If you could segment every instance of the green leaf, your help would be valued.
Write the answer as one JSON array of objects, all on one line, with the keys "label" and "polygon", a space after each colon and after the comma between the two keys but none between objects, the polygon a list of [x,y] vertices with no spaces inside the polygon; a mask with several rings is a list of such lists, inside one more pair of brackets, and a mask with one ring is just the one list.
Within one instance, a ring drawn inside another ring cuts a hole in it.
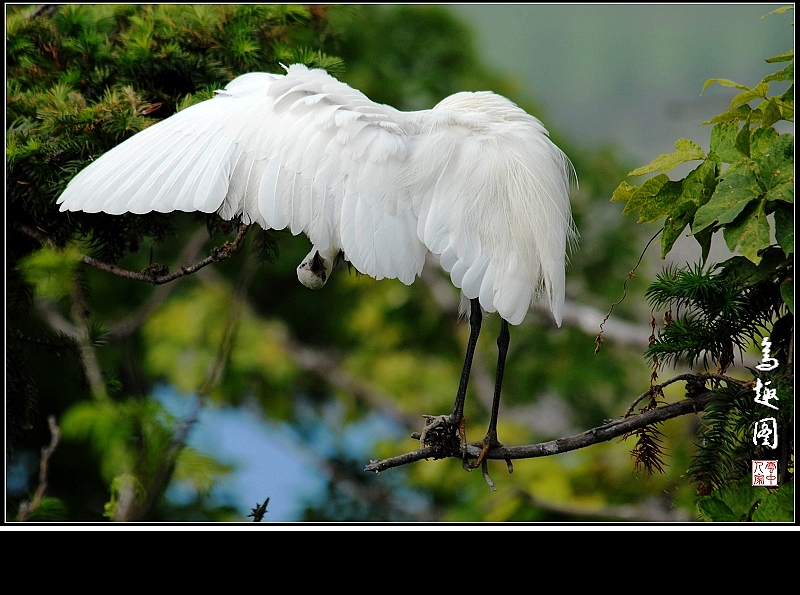
[{"label": "green leaf", "polygon": [[700,146],[692,141],[685,139],[680,139],[675,143],[676,151],[669,154],[661,154],[649,164],[634,170],[627,175],[632,176],[637,176],[658,171],[670,171],[679,165],[688,161],[705,159],[705,154]]},{"label": "green leaf", "polygon": [[743,288],[750,288],[762,283],[775,281],[776,271],[785,270],[790,264],[780,248],[770,246],[761,253],[761,263],[755,264],[743,256],[735,256],[716,265],[715,268],[724,271],[725,275]]},{"label": "green leaf", "polygon": [[794,160],[793,145],[793,134],[783,134],[774,139],[766,148],[762,156],[756,160],[760,174],[759,178],[765,188],[770,189],[784,183],[793,183]]},{"label": "green leaf", "polygon": [[659,220],[673,211],[682,192],[682,182],[678,181],[667,181],[651,199],[642,204],[638,221],[639,223],[652,222]]},{"label": "green leaf", "polygon": [[793,300],[793,287],[792,280],[790,279],[783,282],[780,286],[781,297],[786,304],[790,312],[794,315]]},{"label": "green leaf", "polygon": [[751,153],[750,155],[752,159],[757,160],[762,157],[772,142],[778,137],[778,134],[773,127],[758,127],[752,131],[750,142]]},{"label": "green leaf", "polygon": [[738,522],[742,520],[741,515],[735,514],[727,504],[720,500],[714,497],[701,498],[697,505],[702,518],[707,521],[716,522]]},{"label": "green leaf", "polygon": [[710,144],[710,150],[714,151],[725,163],[733,163],[743,155],[736,149],[736,140],[739,129],[737,124],[732,122],[722,122],[715,125],[712,129]]},{"label": "green leaf", "polygon": [[793,209],[786,204],[779,203],[774,211],[775,229],[776,240],[783,250],[784,254],[787,256],[793,252],[793,238],[794,222]]},{"label": "green leaf", "polygon": [[670,181],[666,174],[660,174],[649,179],[639,188],[634,193],[623,210],[623,214],[626,215],[643,206],[646,202],[657,194],[663,185]]},{"label": "green leaf", "polygon": [[734,97],[729,106],[732,108],[749,102],[756,99],[765,99],[769,89],[769,84],[761,82],[752,89],[747,90]]},{"label": "green leaf", "polygon": [[793,204],[793,194],[794,186],[793,182],[785,182],[787,183],[780,184],[770,189],[764,196],[770,201],[780,201]]},{"label": "green leaf", "polygon": [[761,257],[757,252],[770,245],[770,228],[764,208],[765,200],[751,201],[734,222],[725,227],[723,233],[728,248],[732,251],[738,250],[739,253],[755,263],[760,263]]},{"label": "green leaf", "polygon": [[737,83],[728,79],[717,78],[713,78],[707,80],[704,84],[701,93],[709,86],[715,83],[725,87],[730,87],[737,88],[741,90],[749,90],[749,88],[743,85]]},{"label": "green leaf", "polygon": [[735,147],[738,152],[746,157],[750,157],[750,141],[751,135],[748,124],[745,124],[738,133],[735,140]]},{"label": "green leaf", "polygon": [[[698,507],[704,520],[722,522],[737,522],[750,521],[756,506],[771,496],[767,488],[750,486],[749,478],[734,484],[728,485],[716,491],[712,495],[702,498],[698,503]],[[779,506],[783,506],[785,499],[779,500]]]},{"label": "green leaf", "polygon": [[721,180],[718,184],[710,200],[697,211],[691,230],[696,233],[715,223],[724,225],[734,221],[748,204],[759,196],[758,187],[752,171],[750,176],[736,174]]},{"label": "green leaf", "polygon": [[704,266],[707,261],[710,250],[712,238],[714,232],[713,228],[709,227],[699,232],[692,235],[700,246],[702,251],[701,256],[701,261]]},{"label": "green leaf", "polygon": [[662,244],[661,256],[662,260],[669,252],[687,225],[692,219],[697,209],[696,203],[690,201],[683,201],[666,220],[665,222],[661,240]]},{"label": "green leaf", "polygon": [[707,159],[696,168],[690,172],[682,182],[682,193],[681,198],[693,201],[698,207],[702,206],[708,202],[713,194],[717,186],[717,181],[716,177],[717,169],[716,164],[713,160]]},{"label": "green leaf", "polygon": [[794,519],[793,509],[794,510],[792,493],[793,489],[792,484],[786,484],[780,488],[777,492],[770,493],[762,500],[752,517],[753,522],[792,522]]},{"label": "green leaf", "polygon": [[623,181],[615,190],[612,195],[611,202],[615,202],[622,201],[627,202],[631,199],[635,192],[639,190],[639,187],[631,185]]}]

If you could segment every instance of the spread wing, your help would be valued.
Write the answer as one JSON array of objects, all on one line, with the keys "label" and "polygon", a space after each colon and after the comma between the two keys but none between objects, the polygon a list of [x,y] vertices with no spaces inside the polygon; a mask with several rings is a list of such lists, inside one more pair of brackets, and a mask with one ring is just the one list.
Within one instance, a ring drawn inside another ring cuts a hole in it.
[{"label": "spread wing", "polygon": [[407,194],[395,182],[408,159],[409,135],[403,126],[407,118],[405,113],[371,101],[365,95],[321,71],[293,64],[284,76],[256,72],[238,77],[212,99],[190,107],[142,131],[105,154],[75,176],[59,199],[60,209],[114,214],[183,211],[218,212],[226,220],[240,214],[246,223],[256,222],[265,228],[290,229],[294,235],[304,232],[321,252],[338,246],[358,270],[375,278],[396,277],[408,285],[422,269],[426,250],[416,233],[417,220]]},{"label": "spread wing", "polygon": [[569,201],[571,164],[551,141],[540,122],[503,97],[487,92],[454,94],[431,110],[404,112],[370,101],[366,96],[323,72],[293,64],[284,76],[256,72],[238,77],[212,99],[185,110],[141,132],[96,160],[72,180],[59,200],[62,210],[104,211],[110,214],[182,211],[219,212],[225,219],[240,215],[246,223],[306,234],[319,251],[341,248],[358,271],[376,278],[397,278],[409,285],[422,270],[426,249],[440,256],[440,263],[467,298],[479,298],[482,306],[514,324],[521,322],[532,302],[544,295],[559,325],[563,301],[566,246],[573,233]]}]

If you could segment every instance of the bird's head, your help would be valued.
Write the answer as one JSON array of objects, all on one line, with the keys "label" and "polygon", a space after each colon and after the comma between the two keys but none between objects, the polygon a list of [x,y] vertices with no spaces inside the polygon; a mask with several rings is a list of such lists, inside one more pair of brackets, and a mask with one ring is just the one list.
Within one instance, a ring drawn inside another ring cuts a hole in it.
[{"label": "bird's head", "polygon": [[324,258],[315,247],[303,260],[297,269],[297,275],[300,282],[307,287],[311,289],[320,289],[325,285],[330,275],[333,268],[334,262],[334,258]]}]

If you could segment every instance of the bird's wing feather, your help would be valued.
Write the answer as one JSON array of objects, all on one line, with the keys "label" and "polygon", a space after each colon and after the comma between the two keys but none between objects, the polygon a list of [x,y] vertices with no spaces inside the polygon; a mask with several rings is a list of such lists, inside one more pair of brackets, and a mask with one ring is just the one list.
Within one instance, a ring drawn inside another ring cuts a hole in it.
[{"label": "bird's wing feather", "polygon": [[375,102],[323,72],[294,64],[284,76],[256,72],[236,78],[217,97],[187,109],[143,131],[96,160],[73,179],[59,200],[62,209],[112,213],[184,210],[215,212],[226,218],[238,216],[267,228],[304,232],[321,252],[341,248],[358,271],[376,278],[395,277],[408,284],[422,271],[426,249],[440,256],[440,263],[466,298],[479,298],[482,307],[516,325],[523,319],[532,301],[544,295],[559,325],[564,294],[565,251],[573,232],[568,198],[571,167],[566,157],[550,140],[540,122],[503,97],[490,93],[459,93],[442,101],[432,110],[405,113]]},{"label": "bird's wing feather", "polygon": [[395,181],[406,166],[409,138],[404,126],[407,115],[388,106],[373,103],[357,91],[323,72],[296,65],[289,67],[285,76],[257,73],[239,76],[214,98],[191,107],[139,133],[97,159],[74,178],[58,200],[62,211],[106,212],[111,214],[183,211],[219,212],[225,219],[240,215],[246,223],[256,222],[266,228],[289,228],[295,235],[304,232],[321,251],[339,246],[358,270],[375,278],[396,277],[409,284],[422,269],[426,248],[416,235],[416,219],[411,202]]}]

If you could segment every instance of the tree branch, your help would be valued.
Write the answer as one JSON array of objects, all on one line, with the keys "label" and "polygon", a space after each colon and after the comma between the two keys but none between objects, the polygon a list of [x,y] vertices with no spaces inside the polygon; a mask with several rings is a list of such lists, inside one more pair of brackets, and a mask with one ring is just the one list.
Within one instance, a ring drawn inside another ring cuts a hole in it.
[{"label": "tree branch", "polygon": [[50,443],[47,447],[42,449],[39,472],[39,483],[32,502],[24,501],[20,503],[18,517],[18,521],[25,521],[39,508],[46,492],[47,486],[47,477],[49,460],[55,451],[60,441],[60,429],[57,424],[54,416],[48,416],[48,423],[51,434],[51,439]]},{"label": "tree branch", "polygon": [[[604,442],[652,424],[661,422],[690,413],[696,413],[702,411],[714,393],[706,392],[692,398],[613,421],[573,436],[527,446],[490,448],[484,459],[502,460],[527,459],[558,454]],[[457,457],[461,455],[429,447],[425,447],[418,450],[384,460],[372,461],[365,467],[366,471],[377,473],[423,459]],[[480,447],[469,444],[466,451],[468,458],[476,459],[481,451]],[[672,383],[684,378],[676,378],[666,382],[662,386]],[[683,375],[697,381],[699,375]]]},{"label": "tree branch", "polygon": [[[181,277],[195,273],[210,264],[228,259],[239,250],[244,240],[249,226],[241,223],[237,235],[233,242],[227,242],[220,246],[212,248],[210,256],[192,265],[180,269],[172,273],[162,273],[165,267],[161,265],[152,266],[148,272],[136,272],[124,269],[115,265],[103,262],[90,256],[83,256],[81,261],[90,266],[117,276],[159,285],[167,283]],[[43,244],[52,242],[48,237],[39,231],[23,224],[14,224],[14,228]]]},{"label": "tree branch", "polygon": [[125,278],[151,283],[155,285],[160,285],[197,272],[210,264],[228,259],[241,247],[249,225],[241,224],[237,236],[233,242],[227,242],[220,246],[213,248],[209,256],[193,265],[183,267],[172,273],[159,274],[161,268],[157,268],[152,272],[136,273],[98,260],[88,256],[82,257],[82,262],[103,271]]}]

